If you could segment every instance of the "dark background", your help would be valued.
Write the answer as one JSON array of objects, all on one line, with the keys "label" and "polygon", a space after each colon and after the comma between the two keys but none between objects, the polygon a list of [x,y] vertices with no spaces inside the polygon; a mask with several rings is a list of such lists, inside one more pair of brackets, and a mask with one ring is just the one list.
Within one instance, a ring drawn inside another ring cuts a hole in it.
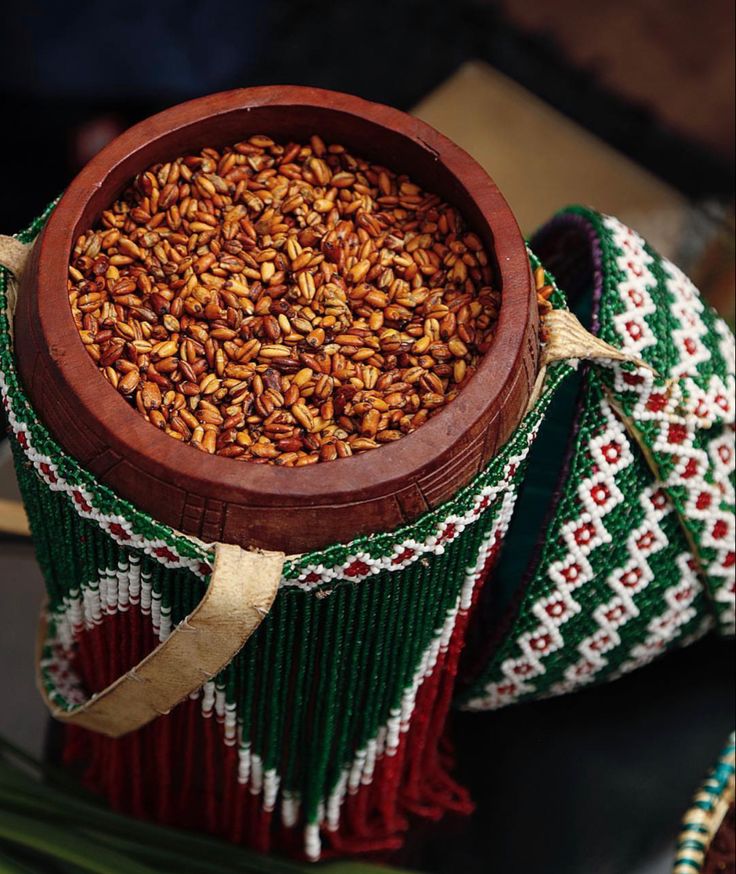
[{"label": "dark background", "polygon": [[[0,37],[0,103],[3,113],[0,233],[13,233],[34,218],[98,149],[128,125],[174,103],[210,92],[254,84],[295,83],[337,88],[408,110],[470,58],[485,60],[681,191],[694,203],[714,202],[725,216],[732,215],[734,127],[733,0],[626,0],[592,3],[587,0],[530,0],[438,2],[283,2],[218,0],[109,3],[28,0],[4,8]],[[417,830],[402,863],[427,871],[518,874],[664,874],[670,867],[679,819],[733,724],[732,645],[710,639],[604,688],[496,713],[455,715],[460,774],[479,804],[473,818]],[[30,548],[19,543],[7,557],[20,556],[30,569]]]},{"label": "dark background", "polygon": [[6,131],[1,139],[4,195],[0,199],[0,232],[13,232],[33,218],[107,140],[132,123],[176,102],[215,91],[256,84],[310,84],[351,92],[407,110],[471,57],[485,60],[693,198],[731,202],[733,190],[734,100],[733,36],[734,4],[729,0],[626,0],[592,3],[587,0],[456,0],[452,2],[329,0],[318,4],[301,0],[166,0],[113,3],[28,0],[4,6],[0,41],[0,96]]}]

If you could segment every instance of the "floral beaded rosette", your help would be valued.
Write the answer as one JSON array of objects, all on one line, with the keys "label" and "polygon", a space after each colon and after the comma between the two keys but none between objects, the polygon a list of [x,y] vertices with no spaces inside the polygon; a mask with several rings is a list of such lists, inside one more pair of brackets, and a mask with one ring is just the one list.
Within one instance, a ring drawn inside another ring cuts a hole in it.
[{"label": "floral beaded rosette", "polygon": [[[617,676],[714,627],[733,631],[734,577],[733,338],[685,277],[618,221],[576,208],[560,215],[533,241],[545,269],[540,279],[553,287],[544,361],[533,403],[513,436],[484,470],[447,503],[403,528],[287,559],[271,613],[228,665],[169,713],[118,740],[70,724],[65,730],[65,758],[84,765],[85,781],[118,808],[142,817],[209,831],[264,850],[273,848],[317,859],[330,854],[397,848],[413,814],[436,819],[448,810],[470,811],[470,800],[452,778],[439,746],[451,700],[468,709],[495,707]],[[12,346],[12,280],[0,269],[0,388],[12,431],[18,474],[48,592],[47,633],[40,664],[41,683],[57,714],[63,717],[133,667],[189,618],[211,583],[213,547],[161,525],[101,484],[64,452],[36,415],[18,381]],[[608,348],[584,365],[585,350],[556,341],[552,327],[568,310],[558,285],[568,293],[571,306]],[[455,682],[470,621],[472,646],[459,684]],[[530,538],[538,540],[529,568],[516,561]],[[555,429],[561,445],[559,466],[548,453]],[[19,239],[30,243],[43,225],[43,217]],[[549,508],[545,517],[530,511],[530,503]],[[561,479],[550,483],[549,471],[562,468]]]}]

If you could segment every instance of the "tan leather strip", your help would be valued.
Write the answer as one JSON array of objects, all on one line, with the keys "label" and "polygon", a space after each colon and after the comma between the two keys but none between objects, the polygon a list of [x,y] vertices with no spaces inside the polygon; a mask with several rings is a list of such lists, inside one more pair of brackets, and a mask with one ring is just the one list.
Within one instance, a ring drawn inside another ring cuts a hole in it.
[{"label": "tan leather strip", "polygon": [[285,557],[283,553],[246,551],[232,545],[217,544],[213,572],[206,592],[198,607],[175,628],[171,635],[134,668],[80,706],[68,711],[60,709],[49,698],[41,674],[41,655],[48,634],[43,613],[39,626],[37,653],[37,683],[51,715],[60,720],[113,737],[119,737],[140,728],[171,709],[214,676],[234,657],[266,616],[277,594]]},{"label": "tan leather strip", "polygon": [[0,265],[9,270],[14,278],[6,283],[6,295],[10,334],[13,338],[13,322],[17,301],[17,283],[22,273],[31,251],[33,244],[26,244],[12,237],[0,235]]},{"label": "tan leather strip", "polygon": [[15,238],[3,235],[0,235],[0,265],[4,266],[17,277],[20,276],[27,260],[31,248],[31,244],[26,244]]},{"label": "tan leather strip", "polygon": [[555,361],[577,359],[594,360],[598,359],[628,361],[651,370],[650,366],[640,359],[619,350],[587,331],[574,314],[567,310],[551,310],[543,319],[543,326],[546,336],[541,358],[542,367]]},{"label": "tan leather strip", "polygon": [[601,360],[626,361],[654,372],[651,366],[639,358],[623,352],[592,334],[583,326],[575,315],[567,310],[560,309],[548,312],[542,319],[542,326],[545,340],[540,359],[540,366],[526,411],[533,409],[542,393],[546,378],[548,365],[557,361],[586,360]]},{"label": "tan leather strip", "polygon": [[18,501],[0,498],[0,533],[15,536],[19,536],[28,537],[31,533],[26,513],[22,502]]}]

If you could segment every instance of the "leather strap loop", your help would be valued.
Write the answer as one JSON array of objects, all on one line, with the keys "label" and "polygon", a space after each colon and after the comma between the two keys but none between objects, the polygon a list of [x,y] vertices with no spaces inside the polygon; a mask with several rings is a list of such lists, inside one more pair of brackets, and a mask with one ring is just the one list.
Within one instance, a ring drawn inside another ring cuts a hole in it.
[{"label": "leather strap loop", "polygon": [[10,336],[13,337],[13,320],[16,308],[18,283],[30,255],[32,244],[26,244],[14,237],[0,235],[0,265],[10,272],[11,276],[6,285],[6,294]]},{"label": "leather strap loop", "polygon": [[641,359],[621,351],[589,332],[571,311],[563,309],[549,311],[542,319],[542,326],[544,334],[544,344],[540,359],[540,368],[530,398],[527,410],[531,410],[536,404],[543,390],[549,364],[560,361],[585,360],[601,360],[627,362],[654,372],[653,368]]},{"label": "leather strap loop", "polygon": [[18,279],[21,275],[32,246],[22,242],[16,238],[3,235],[0,235],[0,264],[7,269]]},{"label": "leather strap loop", "polygon": [[215,563],[206,593],[197,608],[174,629],[170,636],[137,665],[102,691],[93,695],[83,704],[70,708],[58,707],[49,694],[49,678],[43,670],[43,652],[48,642],[48,628],[44,610],[39,625],[36,662],[38,687],[52,716],[56,719],[116,738],[140,728],[173,708],[227,665],[255,631],[269,612],[278,591],[285,555],[274,552],[246,551],[234,545],[216,544]]}]

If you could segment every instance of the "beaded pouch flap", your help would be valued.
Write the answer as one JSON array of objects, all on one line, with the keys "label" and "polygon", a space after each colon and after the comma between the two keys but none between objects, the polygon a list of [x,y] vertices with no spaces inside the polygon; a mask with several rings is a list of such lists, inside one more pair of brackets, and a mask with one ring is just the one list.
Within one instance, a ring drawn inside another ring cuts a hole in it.
[{"label": "beaded pouch flap", "polygon": [[[691,282],[673,265],[659,256],[634,232],[615,219],[576,207],[560,214],[534,239],[534,249],[572,299],[587,298],[592,331],[610,344],[639,358],[639,363],[598,360],[583,373],[563,471],[533,561],[505,615],[483,615],[494,650],[472,683],[458,694],[464,709],[494,709],[516,701],[568,692],[589,682],[615,678],[670,648],[693,639],[715,625],[732,634],[734,617],[734,339],[728,327],[704,304]],[[539,446],[545,439],[544,427],[529,461],[528,488],[548,460]],[[514,527],[503,549],[514,550]]]}]

